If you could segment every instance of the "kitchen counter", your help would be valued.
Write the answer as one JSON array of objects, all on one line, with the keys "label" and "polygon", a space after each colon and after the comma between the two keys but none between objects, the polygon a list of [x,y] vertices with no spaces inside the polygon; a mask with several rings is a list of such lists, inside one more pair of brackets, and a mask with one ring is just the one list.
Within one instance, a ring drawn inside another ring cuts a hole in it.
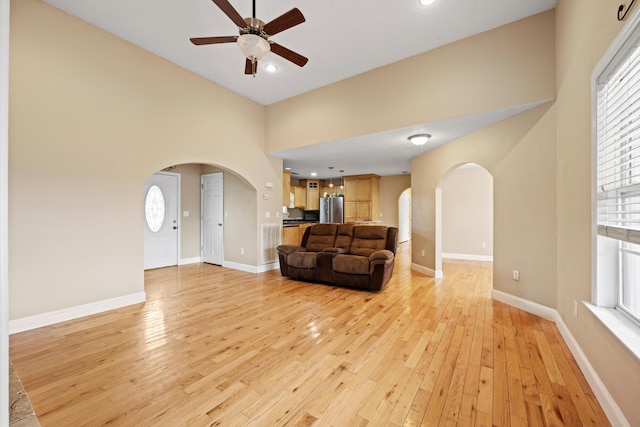
[{"label": "kitchen counter", "polygon": [[301,219],[283,219],[283,227],[297,227],[301,225],[314,223],[315,222]]}]

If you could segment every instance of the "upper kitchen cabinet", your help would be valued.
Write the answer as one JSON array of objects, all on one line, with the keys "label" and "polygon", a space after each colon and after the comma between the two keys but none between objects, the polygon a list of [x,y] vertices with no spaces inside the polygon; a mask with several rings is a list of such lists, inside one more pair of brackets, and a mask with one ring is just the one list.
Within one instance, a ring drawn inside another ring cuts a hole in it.
[{"label": "upper kitchen cabinet", "polygon": [[310,180],[300,180],[300,184],[306,186],[306,210],[319,210],[320,188],[320,181],[318,180],[308,179]]},{"label": "upper kitchen cabinet", "polygon": [[379,201],[380,183],[380,176],[373,174],[368,174],[364,175],[359,175],[344,177],[344,186],[345,222],[368,221],[378,221],[380,213]]},{"label": "upper kitchen cabinet", "polygon": [[294,206],[298,208],[306,209],[306,187],[299,185],[292,185],[291,187],[294,194]]},{"label": "upper kitchen cabinet", "polygon": [[283,171],[283,189],[282,202],[283,206],[285,206],[289,207],[290,205],[291,179],[291,171]]}]

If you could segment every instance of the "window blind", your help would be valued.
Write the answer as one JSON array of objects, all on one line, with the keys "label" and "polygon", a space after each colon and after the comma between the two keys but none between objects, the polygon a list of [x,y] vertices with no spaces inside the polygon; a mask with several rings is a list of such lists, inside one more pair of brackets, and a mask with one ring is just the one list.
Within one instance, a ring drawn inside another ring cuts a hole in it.
[{"label": "window blind", "polygon": [[598,78],[596,122],[597,150],[597,217],[599,234],[624,241],[640,244],[640,49],[637,36],[633,43],[628,43]]}]

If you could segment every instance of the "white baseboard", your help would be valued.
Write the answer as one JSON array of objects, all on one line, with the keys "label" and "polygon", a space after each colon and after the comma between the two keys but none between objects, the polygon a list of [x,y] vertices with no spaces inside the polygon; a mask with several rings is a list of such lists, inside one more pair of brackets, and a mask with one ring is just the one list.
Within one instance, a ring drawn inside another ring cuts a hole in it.
[{"label": "white baseboard", "polygon": [[434,270],[432,269],[418,264],[412,263],[411,265],[411,269],[418,272],[425,274],[431,277],[433,277],[437,279],[443,277],[443,273],[442,270]]},{"label": "white baseboard", "polygon": [[146,302],[146,292],[137,293],[95,302],[83,305],[16,319],[9,321],[9,334],[17,333],[83,317],[135,304]]},{"label": "white baseboard", "polygon": [[480,261],[484,261],[493,262],[493,256],[489,255],[476,255],[472,254],[452,253],[446,253],[442,252],[442,258],[458,259],[467,260]]},{"label": "white baseboard", "polygon": [[227,261],[223,261],[223,267],[238,270],[256,274],[276,269],[279,269],[279,262],[277,262],[256,266],[249,265],[233,262]]},{"label": "white baseboard", "polygon": [[554,322],[560,317],[556,310],[548,307],[522,298],[500,291],[493,289],[491,294],[492,299],[515,307]]},{"label": "white baseboard", "polygon": [[494,289],[492,292],[492,299],[515,307],[555,322],[558,329],[583,373],[587,381],[594,392],[598,401],[599,402],[612,425],[617,426],[630,426],[619,407],[601,380],[593,367],[566,325],[557,310]]},{"label": "white baseboard", "polygon": [[224,260],[222,266],[226,268],[243,271],[251,273],[257,273],[257,267],[255,266],[238,263]]},{"label": "white baseboard", "polygon": [[189,258],[185,258],[181,259],[178,261],[178,265],[184,265],[196,263],[200,263],[201,261],[201,257],[193,257]]},{"label": "white baseboard", "polygon": [[260,273],[273,270],[277,270],[280,268],[279,261],[277,262],[262,265],[257,267],[257,272]]}]

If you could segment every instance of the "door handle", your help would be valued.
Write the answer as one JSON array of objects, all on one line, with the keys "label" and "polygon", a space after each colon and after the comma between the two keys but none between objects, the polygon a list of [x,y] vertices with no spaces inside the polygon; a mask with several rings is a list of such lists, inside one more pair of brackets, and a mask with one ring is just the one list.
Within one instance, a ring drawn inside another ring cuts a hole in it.
[{"label": "door handle", "polygon": [[173,226],[173,229],[176,230],[177,228],[177,226]]},{"label": "door handle", "polygon": [[220,226],[224,225],[221,223],[216,224],[219,226]]}]

